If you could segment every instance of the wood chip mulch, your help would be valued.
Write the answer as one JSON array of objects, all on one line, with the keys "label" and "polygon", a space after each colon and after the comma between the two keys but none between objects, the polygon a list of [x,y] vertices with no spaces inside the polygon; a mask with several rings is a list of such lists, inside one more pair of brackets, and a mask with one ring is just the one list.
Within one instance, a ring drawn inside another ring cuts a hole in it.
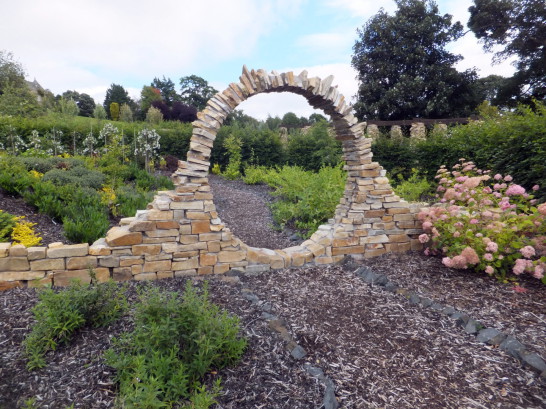
[{"label": "wood chip mulch", "polygon": [[[546,408],[546,380],[500,349],[477,342],[475,336],[467,334],[448,317],[431,309],[412,304],[403,295],[390,293],[377,286],[366,284],[354,274],[357,265],[349,263],[344,265],[283,270],[254,275],[208,277],[210,299],[241,319],[242,332],[249,344],[240,364],[207,376],[208,384],[219,375],[223,380],[223,392],[216,409],[255,408],[322,408],[324,399],[325,386],[304,369],[309,364],[321,369],[333,383],[339,408]],[[77,408],[113,408],[117,389],[112,383],[113,371],[103,363],[102,353],[110,346],[111,338],[130,328],[130,319],[125,318],[104,329],[85,329],[78,332],[70,344],[47,355],[47,368],[31,372],[26,371],[21,343],[33,323],[31,309],[37,301],[36,289],[16,288],[0,293],[0,409],[22,407],[23,400],[34,397],[39,408],[63,408],[72,404]],[[512,335],[546,359],[546,287],[531,279],[520,282],[527,292],[515,292],[512,285],[501,284],[486,276],[445,268],[438,259],[413,253],[368,259],[363,263],[403,287],[465,312],[486,325]],[[301,360],[292,357],[282,336],[270,326],[271,315],[284,323],[290,335],[307,353]],[[183,291],[186,279],[178,278],[146,283],[131,282],[126,293],[133,300],[138,286],[155,285],[173,291]],[[259,235],[265,238],[274,235],[265,222]],[[247,214],[252,214],[257,207],[247,199]],[[226,195],[236,195],[238,190],[226,188]],[[202,277],[192,279],[196,286],[202,286]],[[250,245],[261,246],[246,238],[242,239]],[[224,203],[236,203],[227,196]],[[250,302],[250,294],[260,302]],[[241,227],[239,235],[243,237],[245,228]],[[244,211],[239,203],[237,211]]]}]

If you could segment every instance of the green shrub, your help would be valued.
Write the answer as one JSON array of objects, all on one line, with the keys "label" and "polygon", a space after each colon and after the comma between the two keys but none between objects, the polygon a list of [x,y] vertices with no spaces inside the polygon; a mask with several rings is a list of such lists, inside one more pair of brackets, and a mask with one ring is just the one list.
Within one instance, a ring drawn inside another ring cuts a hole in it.
[{"label": "green shrub", "polygon": [[400,181],[393,189],[396,194],[402,198],[410,202],[419,202],[417,201],[425,202],[434,197],[433,186],[426,178],[422,177],[416,169],[413,169],[412,175],[406,180],[400,179]]},{"label": "green shrub", "polygon": [[247,179],[255,183],[266,183],[276,190],[272,193],[280,199],[271,205],[272,214],[275,221],[281,228],[290,225],[301,230],[301,235],[308,238],[318,227],[332,217],[343,193],[346,180],[346,173],[339,167],[332,168],[324,167],[317,173],[306,171],[298,167],[285,166],[279,169],[268,169],[256,167],[246,168]]},{"label": "green shrub", "polygon": [[70,205],[68,209],[68,215],[62,218],[64,234],[67,239],[76,243],[87,243],[91,244],[99,238],[104,236],[109,228],[109,220],[104,211],[98,211],[91,207],[81,207],[73,205]]},{"label": "green shrub", "polygon": [[12,231],[16,224],[16,218],[15,216],[1,210],[0,211],[0,242],[6,242],[10,240],[11,235]]},{"label": "green shrub", "polygon": [[53,169],[44,174],[42,181],[45,182],[49,181],[58,186],[62,186],[70,184],[82,187],[87,187],[99,190],[106,180],[105,176],[101,172],[94,170],[90,170],[84,167],[79,166],[67,170],[57,169]]},{"label": "green shrub", "polygon": [[117,213],[121,216],[126,217],[131,217],[135,215],[137,210],[141,210],[146,208],[147,204],[153,200],[154,192],[144,192],[136,189],[130,186],[123,186],[115,190],[116,198]]},{"label": "green shrub", "polygon": [[51,289],[44,289],[39,292],[39,302],[32,310],[35,318],[35,322],[31,331],[24,340],[23,344],[28,361],[27,368],[31,370],[46,366],[45,355],[49,350],[55,350],[58,345],[68,342],[76,330],[86,325],[90,325],[96,327],[108,325],[119,317],[127,307],[126,299],[121,290],[112,282],[101,284],[97,284],[92,271],[89,271],[93,280],[91,285],[83,285],[79,283],[73,283],[67,289],[57,292]]},{"label": "green shrub", "polygon": [[201,384],[202,377],[213,368],[218,369],[237,362],[245,349],[246,341],[238,336],[239,330],[239,321],[237,317],[232,317],[209,302],[207,288],[205,283],[203,294],[199,295],[188,280],[182,299],[175,293],[162,292],[157,288],[150,288],[141,292],[139,302],[136,306],[134,315],[135,329],[114,340],[114,347],[105,353],[106,362],[117,370],[116,379],[119,383],[120,396],[119,405],[126,408],[158,408],[169,407],[183,399],[189,399],[194,405],[199,402],[204,406],[197,406],[207,408],[214,402],[214,394],[218,393],[219,385],[209,394]]}]

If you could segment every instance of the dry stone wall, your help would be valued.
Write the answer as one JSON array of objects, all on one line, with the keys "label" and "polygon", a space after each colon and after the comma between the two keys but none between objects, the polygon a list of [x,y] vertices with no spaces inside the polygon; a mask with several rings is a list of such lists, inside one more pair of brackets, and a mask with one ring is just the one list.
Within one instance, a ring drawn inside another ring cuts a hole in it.
[{"label": "dry stone wall", "polygon": [[[233,269],[256,272],[285,268],[336,263],[348,255],[360,259],[377,256],[387,252],[403,252],[422,248],[417,238],[422,231],[416,215],[420,209],[412,207],[393,193],[384,169],[372,160],[371,139],[364,137],[365,123],[359,123],[352,113],[352,108],[332,84],[333,76],[322,79],[315,77],[309,78],[305,70],[297,76],[292,72],[283,73],[249,70],[244,66],[240,82],[230,84],[227,89],[211,98],[195,122],[186,161],[180,161],[178,170],[171,176],[176,186],[173,191],[159,191],[146,210],[138,211],[135,217],[122,219],[119,226],[112,228],[107,235],[90,246],[86,244],[66,245],[55,243],[45,247],[25,247],[0,244],[0,285],[2,289],[23,285],[37,286],[46,284],[67,285],[72,278],[89,281],[88,269],[93,267],[99,280],[152,280],[176,276],[221,274]],[[211,150],[218,130],[226,118],[239,104],[255,94],[268,92],[291,92],[304,96],[311,105],[331,116],[336,136],[343,144],[343,157],[348,176],[344,193],[332,219],[300,245],[283,249],[267,249],[250,247],[234,236],[218,217],[208,180]]]}]

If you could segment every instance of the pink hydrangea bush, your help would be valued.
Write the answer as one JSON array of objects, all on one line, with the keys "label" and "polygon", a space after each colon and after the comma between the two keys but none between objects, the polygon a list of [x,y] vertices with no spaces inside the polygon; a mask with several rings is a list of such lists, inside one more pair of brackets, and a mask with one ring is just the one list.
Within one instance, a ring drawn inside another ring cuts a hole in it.
[{"label": "pink hydrangea bush", "polygon": [[[511,176],[498,174],[490,176],[491,171],[482,171],[473,164],[462,159],[451,171],[442,166],[437,173],[439,197],[441,204],[422,211],[419,215],[425,233],[419,236],[419,241],[427,246],[424,254],[435,255],[443,254],[442,263],[448,267],[462,269],[469,268],[492,275],[505,282],[523,274],[528,274],[546,283],[546,202],[537,206],[532,194],[528,193],[525,188],[514,183]],[[536,191],[540,187],[534,186],[532,190]]]}]

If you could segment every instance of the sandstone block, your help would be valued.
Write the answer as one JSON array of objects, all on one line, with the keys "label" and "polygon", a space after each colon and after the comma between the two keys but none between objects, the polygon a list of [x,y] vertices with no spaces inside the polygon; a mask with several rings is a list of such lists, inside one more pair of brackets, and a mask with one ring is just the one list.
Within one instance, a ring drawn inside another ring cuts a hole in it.
[{"label": "sandstone block", "polygon": [[47,248],[45,247],[31,247],[27,249],[28,253],[27,257],[29,261],[37,260],[40,259],[44,259],[46,256],[46,252]]},{"label": "sandstone block", "polygon": [[152,272],[162,271],[167,270],[171,270],[171,260],[162,260],[158,261],[155,261],[145,262],[143,268],[143,273]]},{"label": "sandstone block", "polygon": [[156,230],[150,231],[146,233],[148,237],[155,238],[174,237],[178,237],[179,233],[179,229],[166,229],[162,230]]},{"label": "sandstone block", "polygon": [[167,237],[144,237],[142,243],[145,244],[162,244],[168,242],[176,242],[177,238],[178,237],[169,236]]},{"label": "sandstone block", "polygon": [[410,242],[406,242],[404,243],[389,243],[385,244],[385,248],[387,252],[406,252],[411,250],[411,244]]},{"label": "sandstone block", "polygon": [[392,234],[394,235],[389,235],[389,241],[392,243],[401,243],[408,242],[409,244],[410,238],[405,234]]},{"label": "sandstone block", "polygon": [[193,257],[191,258],[186,260],[180,261],[173,261],[172,264],[172,270],[178,271],[185,270],[195,269],[199,267],[199,261],[197,257]]},{"label": "sandstone block", "polygon": [[178,222],[173,220],[168,220],[170,221],[157,221],[156,224],[156,228],[159,229],[164,230],[164,229],[168,230],[173,229],[179,229],[180,226]]},{"label": "sandstone block", "polygon": [[406,207],[402,207],[400,208],[390,208],[386,209],[387,214],[392,215],[403,214],[410,213],[410,209]]},{"label": "sandstone block", "polygon": [[213,274],[213,266],[202,266],[203,267],[199,267],[197,270],[198,275],[202,275]]},{"label": "sandstone block", "polygon": [[213,253],[204,253],[200,255],[199,260],[199,264],[202,266],[212,266],[216,264],[218,259],[217,255]]},{"label": "sandstone block", "polygon": [[45,277],[45,271],[0,271],[0,282],[8,281],[31,280]]},{"label": "sandstone block", "polygon": [[385,243],[389,242],[389,238],[386,234],[381,234],[381,235],[362,237],[360,239],[360,243],[363,244],[381,243]]},{"label": "sandstone block", "polygon": [[207,244],[207,248],[209,252],[213,252],[216,253],[220,251],[221,249],[221,242],[219,241],[208,241]]},{"label": "sandstone block", "polygon": [[196,199],[196,201],[184,202],[172,202],[170,206],[172,210],[203,210],[204,208],[204,202],[201,200],[197,201]]},{"label": "sandstone block", "polygon": [[216,274],[223,274],[230,270],[229,264],[216,264],[213,268],[213,273]]},{"label": "sandstone block", "polygon": [[179,242],[182,244],[191,244],[196,243],[199,241],[199,237],[196,233],[195,235],[184,235],[180,237]]},{"label": "sandstone block", "polygon": [[203,233],[199,234],[199,241],[203,242],[214,241],[221,241],[223,236],[223,233],[217,232],[213,232],[215,233]]},{"label": "sandstone block", "polygon": [[18,287],[22,287],[23,285],[24,284],[20,281],[0,281],[0,292],[3,291]]},{"label": "sandstone block", "polygon": [[53,246],[50,244],[47,250],[47,258],[53,258],[74,257],[87,256],[89,251],[89,245],[86,243],[82,244],[66,245],[57,246]]},{"label": "sandstone block", "polygon": [[191,269],[187,270],[175,271],[174,274],[175,277],[184,277],[193,276],[197,275],[197,270],[195,269]]},{"label": "sandstone block", "polygon": [[98,256],[98,265],[101,267],[119,267],[119,257],[113,256]]},{"label": "sandstone block", "polygon": [[174,242],[168,242],[170,243],[165,243],[161,244],[161,251],[165,253],[170,254],[176,252],[178,249],[178,243]]},{"label": "sandstone block", "polygon": [[129,267],[133,265],[141,265],[145,262],[144,261],[141,256],[122,256],[124,257],[120,257],[120,263],[119,261],[120,268],[125,267]]},{"label": "sandstone block", "polygon": [[333,258],[330,256],[321,256],[316,258],[315,259],[315,264],[320,265],[328,264],[332,264],[333,262]]},{"label": "sandstone block", "polygon": [[218,261],[222,263],[230,263],[244,260],[246,256],[246,253],[242,251],[220,251],[218,254]]},{"label": "sandstone block", "polygon": [[0,258],[0,271],[22,271],[29,270],[30,266],[27,257],[6,257],[4,258]]},{"label": "sandstone block", "polygon": [[111,255],[116,257],[123,256],[127,256],[132,254],[130,246],[125,246],[122,248],[115,248],[111,251]]},{"label": "sandstone block", "polygon": [[143,268],[143,264],[141,265],[133,265],[130,267],[131,271],[131,274],[134,275],[142,273]]},{"label": "sandstone block", "polygon": [[371,250],[366,250],[365,254],[364,252],[364,257],[366,258],[370,258],[379,256],[386,253],[386,249],[375,249]]},{"label": "sandstone block", "polygon": [[[84,269],[93,268],[97,267],[97,256],[85,256],[83,257],[78,257],[68,258],[66,262],[66,270]],[[63,269],[61,268],[54,268],[57,269]]]},{"label": "sandstone block", "polygon": [[42,260],[31,261],[30,266],[31,270],[65,270],[65,259],[40,259]]},{"label": "sandstone block", "polygon": [[332,246],[335,247],[343,247],[359,245],[359,238],[357,237],[349,237],[347,238],[334,238],[332,242]]},{"label": "sandstone block", "polygon": [[157,279],[161,279],[172,278],[174,277],[174,272],[172,271],[161,271],[157,272]]},{"label": "sandstone block", "polygon": [[197,221],[192,221],[191,224],[191,230],[192,234],[198,234],[207,233],[211,231],[210,226],[210,221],[208,220],[199,220]]},{"label": "sandstone block", "polygon": [[111,254],[112,250],[109,246],[105,244],[103,245],[99,245],[93,244],[93,245],[89,247],[89,255],[98,256],[107,256]]},{"label": "sandstone block", "polygon": [[126,281],[131,280],[133,276],[131,268],[127,267],[120,267],[118,268],[114,268],[113,271],[113,277],[112,277],[114,281]]},{"label": "sandstone block", "polygon": [[[172,210],[167,211],[155,210],[149,210],[147,214],[147,217],[149,221],[160,221],[173,220],[173,214]],[[174,201],[171,205],[171,207],[174,203]]]},{"label": "sandstone block", "polygon": [[28,251],[26,247],[22,244],[18,244],[16,245],[12,245],[9,250],[9,256],[12,257],[27,257],[28,253]]},{"label": "sandstone block", "polygon": [[179,231],[180,235],[184,235],[191,234],[191,224],[185,224],[180,226]]},{"label": "sandstone block", "polygon": [[363,244],[358,246],[344,247],[336,247],[332,248],[332,255],[335,256],[341,255],[352,254],[364,253],[364,248]]},{"label": "sandstone block", "polygon": [[156,227],[156,222],[152,221],[137,220],[135,221],[129,225],[129,231],[132,232],[153,231]]},{"label": "sandstone block", "polygon": [[154,255],[145,255],[145,261],[155,261],[168,260],[172,260],[173,258],[173,254],[171,253],[160,253],[162,254]]},{"label": "sandstone block", "polygon": [[161,251],[162,245],[160,244],[141,244],[137,245],[133,245],[132,248],[132,253],[134,256],[138,256],[146,254],[155,255],[159,254]]},{"label": "sandstone block", "polygon": [[108,232],[106,237],[106,241],[109,246],[129,246],[138,244],[142,243],[142,232],[130,232],[127,227],[114,227]]},{"label": "sandstone block", "polygon": [[0,258],[8,257],[9,254],[9,250],[11,246],[11,243],[0,243]]},{"label": "sandstone block", "polygon": [[133,279],[139,281],[150,281],[157,280],[157,274],[154,272],[146,272],[148,273],[143,273],[137,274],[133,276]]},{"label": "sandstone block", "polygon": [[88,270],[63,270],[59,271],[53,271],[53,282],[55,286],[66,286],[70,285],[74,281],[79,281],[84,284],[87,284],[91,282],[91,279]]}]

